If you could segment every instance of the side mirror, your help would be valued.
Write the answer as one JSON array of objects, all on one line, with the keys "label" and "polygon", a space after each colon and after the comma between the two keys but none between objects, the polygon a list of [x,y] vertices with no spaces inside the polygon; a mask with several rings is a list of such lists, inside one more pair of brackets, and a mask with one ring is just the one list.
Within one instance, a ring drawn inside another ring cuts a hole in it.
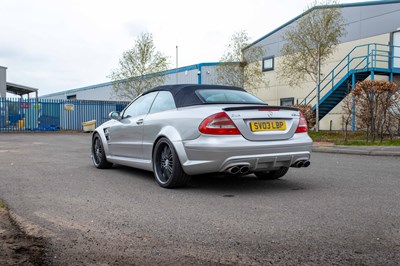
[{"label": "side mirror", "polygon": [[120,113],[116,111],[113,111],[109,113],[109,118],[116,120],[121,120],[121,118]]}]

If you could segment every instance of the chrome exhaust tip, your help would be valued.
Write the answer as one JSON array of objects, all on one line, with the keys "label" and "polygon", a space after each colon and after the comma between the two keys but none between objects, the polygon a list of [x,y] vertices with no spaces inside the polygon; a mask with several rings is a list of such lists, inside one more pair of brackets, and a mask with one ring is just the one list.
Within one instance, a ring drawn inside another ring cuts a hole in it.
[{"label": "chrome exhaust tip", "polygon": [[240,169],[240,174],[244,174],[248,173],[250,169],[249,168],[248,166],[242,166]]},{"label": "chrome exhaust tip", "polygon": [[299,168],[303,167],[303,161],[299,161],[295,162],[295,163],[290,166],[292,167]]},{"label": "chrome exhaust tip", "polygon": [[239,173],[240,172],[240,168],[238,166],[234,166],[229,168],[226,170],[226,171],[231,174],[235,175]]},{"label": "chrome exhaust tip", "polygon": [[291,167],[299,168],[303,167],[307,167],[310,166],[311,162],[310,164],[310,161],[306,160],[308,161],[298,161],[291,165]]},{"label": "chrome exhaust tip", "polygon": [[296,167],[299,168],[303,167],[303,161],[300,161],[296,163]]},{"label": "chrome exhaust tip", "polygon": [[226,172],[233,175],[241,175],[249,173],[250,169],[250,167],[246,165],[234,165],[236,166],[232,166],[226,169],[225,172]]}]

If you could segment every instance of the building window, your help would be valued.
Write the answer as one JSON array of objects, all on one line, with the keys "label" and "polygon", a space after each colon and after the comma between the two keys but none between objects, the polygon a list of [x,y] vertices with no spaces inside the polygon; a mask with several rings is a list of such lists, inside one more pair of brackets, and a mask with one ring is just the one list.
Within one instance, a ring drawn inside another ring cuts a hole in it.
[{"label": "building window", "polygon": [[292,97],[290,98],[281,98],[280,101],[280,106],[290,106],[294,105],[294,98]]},{"label": "building window", "polygon": [[273,57],[268,57],[263,59],[262,64],[262,69],[263,73],[265,71],[270,71],[274,69],[274,57],[272,56]]},{"label": "building window", "polygon": [[74,95],[69,95],[67,96],[67,100],[76,100],[77,98],[76,94]]}]

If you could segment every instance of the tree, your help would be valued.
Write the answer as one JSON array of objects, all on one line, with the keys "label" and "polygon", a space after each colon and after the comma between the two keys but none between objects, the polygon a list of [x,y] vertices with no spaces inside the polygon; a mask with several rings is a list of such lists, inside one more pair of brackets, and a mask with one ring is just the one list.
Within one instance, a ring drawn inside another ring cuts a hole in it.
[{"label": "tree", "polygon": [[[397,95],[397,97],[394,97],[392,109],[391,107],[390,112],[390,117],[392,128],[395,129],[397,123],[397,134],[400,135],[400,91]],[[391,133],[391,138],[393,137],[392,130]]]},{"label": "tree", "polygon": [[305,118],[307,122],[307,125],[308,129],[311,129],[313,126],[315,122],[314,116],[313,114],[313,110],[311,105],[303,104],[296,104],[292,106],[296,108],[297,108],[301,111]]},{"label": "tree", "polygon": [[162,84],[165,79],[165,75],[158,75],[157,73],[167,70],[169,67],[169,58],[162,53],[156,50],[152,34],[147,32],[139,34],[135,42],[134,47],[124,52],[123,53],[120,59],[118,68],[112,71],[109,77],[115,82],[113,86],[113,91],[116,96],[120,98],[124,98],[132,100],[142,92]]},{"label": "tree", "polygon": [[307,77],[316,83],[317,95],[316,129],[319,129],[319,109],[318,105],[319,99],[319,86],[321,75],[321,64],[326,61],[334,51],[339,42],[339,38],[345,34],[344,24],[344,20],[340,10],[335,0],[323,0],[323,2],[314,1],[305,14],[292,26],[285,32],[283,38],[285,42],[281,50],[282,59],[278,66],[278,74],[280,78],[287,81],[291,87],[295,86],[306,80]]},{"label": "tree", "polygon": [[263,77],[260,60],[263,55],[262,47],[254,46],[247,48],[245,54],[243,49],[249,45],[249,36],[245,30],[241,30],[233,33],[226,50],[220,59],[220,65],[218,66],[216,71],[217,75],[217,83],[220,84],[241,87],[246,87],[249,91],[254,92],[261,86],[266,86],[267,84]]},{"label": "tree", "polygon": [[356,117],[359,122],[357,123],[360,129],[366,130],[366,137],[367,143],[370,139],[373,143],[379,135],[381,142],[382,142],[385,133],[389,133],[391,136],[392,121],[391,117],[393,113],[392,113],[396,105],[400,99],[400,89],[396,83],[382,80],[365,80],[361,82],[358,82],[352,92],[355,100],[356,108]]},{"label": "tree", "polygon": [[348,91],[346,97],[343,99],[342,104],[342,111],[343,111],[341,119],[342,126],[344,133],[344,141],[347,142],[348,140],[348,130],[350,125],[352,121],[353,108],[354,104],[353,98],[354,96],[350,93],[351,91],[351,84],[348,84]]}]

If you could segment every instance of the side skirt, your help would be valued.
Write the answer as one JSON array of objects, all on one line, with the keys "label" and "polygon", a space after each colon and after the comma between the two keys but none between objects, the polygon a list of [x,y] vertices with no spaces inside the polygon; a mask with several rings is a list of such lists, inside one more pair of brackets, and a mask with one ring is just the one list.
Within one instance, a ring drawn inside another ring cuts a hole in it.
[{"label": "side skirt", "polygon": [[151,160],[137,159],[128,158],[124,157],[112,156],[107,156],[107,159],[108,161],[113,163],[122,165],[136,168],[153,172],[153,170]]}]

